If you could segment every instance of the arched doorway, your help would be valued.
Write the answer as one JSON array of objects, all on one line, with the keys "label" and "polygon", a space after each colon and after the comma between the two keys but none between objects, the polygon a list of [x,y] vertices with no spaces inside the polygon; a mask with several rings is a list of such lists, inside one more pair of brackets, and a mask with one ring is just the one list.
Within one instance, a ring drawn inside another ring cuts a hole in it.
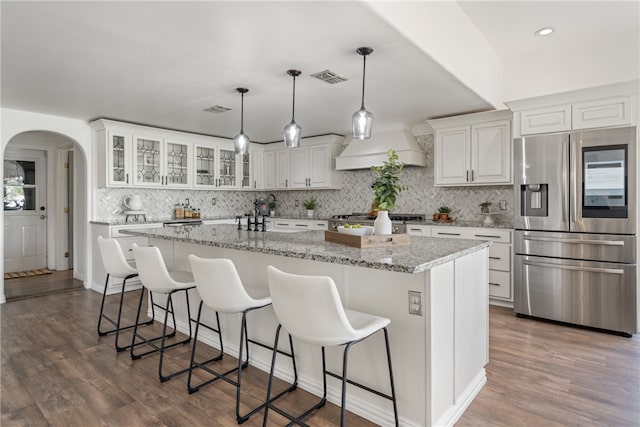
[{"label": "arched doorway", "polygon": [[[16,150],[31,150],[45,154],[46,159],[47,173],[47,188],[53,191],[47,191],[45,208],[47,212],[47,257],[46,261],[48,268],[66,267],[73,268],[73,277],[81,281],[87,288],[86,279],[90,274],[91,247],[87,244],[88,234],[88,219],[91,213],[92,199],[92,177],[90,165],[92,157],[91,138],[91,128],[83,121],[14,110],[2,109],[2,155],[0,159],[4,173],[5,156],[9,160],[15,156]],[[7,249],[7,216],[2,209],[0,216],[3,226],[0,230],[3,240],[2,255]],[[72,186],[67,188],[59,170],[68,166],[71,176]],[[5,303],[4,278],[0,289],[0,303]],[[69,202],[69,196],[72,202],[72,209],[67,215],[63,209]],[[1,271],[4,277],[4,262]],[[64,256],[68,251],[68,259]]]}]

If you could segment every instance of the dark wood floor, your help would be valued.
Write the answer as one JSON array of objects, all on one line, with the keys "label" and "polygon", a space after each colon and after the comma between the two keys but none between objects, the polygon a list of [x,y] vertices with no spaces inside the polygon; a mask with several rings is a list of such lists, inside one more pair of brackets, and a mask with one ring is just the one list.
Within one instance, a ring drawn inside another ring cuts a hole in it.
[{"label": "dark wood floor", "polygon": [[73,270],[65,270],[61,271],[55,271],[49,274],[8,279],[4,279],[5,296],[8,301],[50,294],[60,292],[64,292],[75,289],[83,289],[83,285],[81,281],[73,279]]},{"label": "dark wood floor", "polygon": [[[236,389],[225,383],[211,385],[192,395],[186,393],[184,376],[160,385],[157,376],[157,355],[132,362],[127,352],[117,354],[113,348],[113,336],[98,338],[95,329],[101,295],[87,289],[69,292],[10,302],[0,306],[1,324],[1,357],[0,422],[1,426],[100,426],[236,426],[233,410]],[[457,426],[640,426],[640,337],[625,338],[514,317],[510,309],[490,307],[490,362],[487,367],[488,383],[460,420]],[[266,374],[248,367],[248,392],[243,397],[249,404],[261,402]],[[338,423],[339,410],[333,405],[328,405],[308,420],[312,426],[332,426]],[[171,350],[166,361],[168,368],[180,368],[188,358],[190,347],[186,345]],[[316,398],[299,389],[286,399],[289,406],[302,407],[313,402]],[[350,414],[348,426],[367,426],[372,424]],[[263,420],[258,415],[244,425],[259,426]],[[284,425],[283,419],[274,417],[272,425]],[[117,299],[111,296],[108,309],[113,310]],[[211,350],[201,346],[203,358]]]}]

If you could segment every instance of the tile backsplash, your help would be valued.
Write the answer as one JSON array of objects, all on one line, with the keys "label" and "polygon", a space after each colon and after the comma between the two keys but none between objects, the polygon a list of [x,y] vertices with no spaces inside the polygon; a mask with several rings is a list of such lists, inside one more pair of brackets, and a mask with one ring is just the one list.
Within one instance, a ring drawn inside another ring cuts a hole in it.
[{"label": "tile backsplash", "polygon": [[[370,187],[373,182],[373,173],[369,170],[344,171],[342,190],[263,191],[259,192],[186,190],[126,189],[98,188],[95,220],[104,220],[123,219],[125,207],[121,204],[124,197],[133,194],[140,195],[148,219],[172,217],[175,203],[184,203],[187,198],[192,206],[201,209],[204,217],[243,214],[253,209],[253,200],[257,197],[264,197],[271,193],[277,198],[277,216],[305,215],[302,201],[313,196],[318,200],[317,215],[328,216],[338,213],[368,212],[373,198],[373,192]],[[395,212],[402,213],[422,213],[430,217],[442,204],[452,208],[452,217],[459,220],[472,221],[482,220],[479,204],[485,201],[492,202],[491,211],[497,211],[499,200],[507,200],[507,209],[496,221],[513,221],[513,186],[449,187],[434,187],[433,135],[421,135],[416,138],[427,154],[427,167],[406,167],[401,174],[401,182],[408,187],[407,191],[400,193],[397,200]]]}]

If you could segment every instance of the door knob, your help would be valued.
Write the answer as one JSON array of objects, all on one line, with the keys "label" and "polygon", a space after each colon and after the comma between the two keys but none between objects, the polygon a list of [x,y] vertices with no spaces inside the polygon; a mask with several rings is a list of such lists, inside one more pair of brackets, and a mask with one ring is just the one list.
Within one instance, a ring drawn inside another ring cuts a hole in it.
[{"label": "door knob", "polygon": [[40,215],[40,219],[44,219],[47,217],[44,215]]}]

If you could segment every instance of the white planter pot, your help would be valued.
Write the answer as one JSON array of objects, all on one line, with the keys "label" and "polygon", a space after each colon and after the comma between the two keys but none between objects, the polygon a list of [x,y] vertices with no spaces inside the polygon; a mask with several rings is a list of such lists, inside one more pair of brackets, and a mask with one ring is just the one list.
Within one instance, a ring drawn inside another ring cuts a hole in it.
[{"label": "white planter pot", "polygon": [[314,213],[314,210],[310,209],[307,209],[307,216],[309,217],[313,217]]},{"label": "white planter pot", "polygon": [[392,224],[390,218],[389,220],[388,211],[378,211],[377,217],[374,223],[374,235],[388,235],[392,234]]}]

